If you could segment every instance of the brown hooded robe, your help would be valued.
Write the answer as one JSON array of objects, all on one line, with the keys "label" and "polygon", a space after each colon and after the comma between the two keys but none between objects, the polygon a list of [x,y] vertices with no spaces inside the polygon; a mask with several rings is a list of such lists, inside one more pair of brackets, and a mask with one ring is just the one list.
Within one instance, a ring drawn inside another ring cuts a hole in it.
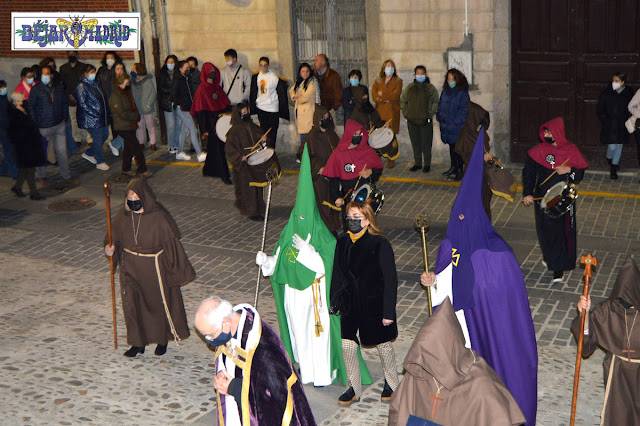
[{"label": "brown hooded robe", "polygon": [[[112,223],[112,242],[115,247],[114,262],[120,265],[120,275],[121,295],[127,332],[127,343],[132,346],[143,347],[152,343],[167,344],[168,340],[184,340],[190,335],[180,287],[194,280],[196,275],[180,242],[181,236],[176,223],[162,205],[157,202],[154,194],[144,178],[132,179],[125,190],[125,205],[116,215]],[[129,210],[126,203],[126,195],[130,191],[135,192],[141,199],[144,211],[141,215]],[[107,235],[104,240],[105,246],[108,242]]]},{"label": "brown hooded robe", "polygon": [[[389,425],[405,425],[410,415],[425,419],[441,425],[488,425],[495,426],[518,425],[525,422],[525,418],[514,399],[493,369],[475,351],[465,348],[465,338],[448,297],[438,308],[432,317],[428,318],[417,335],[406,357],[403,365],[406,371],[404,378],[392,398],[389,414]],[[435,397],[439,398],[433,417]]]},{"label": "brown hooded robe", "polygon": [[[637,310],[640,306],[640,271],[632,259],[628,258],[619,273],[613,289],[608,299],[598,304],[588,315],[588,334],[584,335],[582,356],[587,359],[599,346],[607,352],[603,362],[605,390],[605,398],[601,420],[601,425],[640,425],[640,314]],[[580,328],[580,316],[578,315],[572,323],[571,329],[577,339]],[[627,350],[627,332],[628,330],[631,353],[629,362]]]}]

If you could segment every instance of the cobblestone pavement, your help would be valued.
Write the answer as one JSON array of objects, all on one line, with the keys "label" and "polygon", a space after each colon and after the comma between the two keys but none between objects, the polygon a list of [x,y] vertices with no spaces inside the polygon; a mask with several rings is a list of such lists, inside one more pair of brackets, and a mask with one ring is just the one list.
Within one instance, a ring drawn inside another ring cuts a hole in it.
[{"label": "cobblestone pavement", "polygon": [[[113,170],[102,173],[76,155],[71,160],[71,169],[83,184],[75,188],[61,188],[63,193],[43,202],[15,198],[9,191],[12,181],[0,177],[0,383],[0,405],[5,409],[0,424],[75,424],[85,422],[104,424],[214,424],[215,396],[212,383],[213,354],[195,334],[177,347],[172,343],[165,357],[155,357],[151,350],[133,360],[122,357],[126,342],[123,317],[118,299],[119,350],[113,350],[109,269],[100,245],[106,230],[102,181],[118,172],[120,160],[106,153]],[[201,298],[218,293],[234,303],[253,302],[256,274],[253,260],[260,243],[262,225],[240,217],[232,206],[233,190],[216,179],[202,177],[201,168],[154,164],[171,160],[163,149],[149,156],[153,177],[149,182],[182,229],[184,245],[199,277],[182,290],[190,322]],[[563,284],[550,285],[551,274],[543,269],[533,226],[533,211],[520,203],[510,204],[502,199],[493,199],[494,226],[515,251],[526,280],[539,348],[539,425],[568,424],[576,347],[568,330],[582,286],[580,267],[566,276]],[[432,225],[427,235],[430,260],[434,260],[458,186],[445,183],[440,174],[444,166],[434,165],[431,174],[408,173],[408,163],[400,161],[393,170],[386,169],[380,187],[387,197],[379,219],[394,248],[400,283],[398,291],[398,317],[400,336],[396,342],[398,371],[415,334],[426,318],[426,297],[417,282],[422,266],[419,235],[413,228],[413,216],[419,212],[429,213]],[[579,254],[593,253],[600,265],[592,281],[594,303],[603,299],[611,290],[617,271],[628,255],[639,256],[640,220],[640,189],[635,172],[628,171],[615,183],[602,173],[588,171],[578,201]],[[376,350],[363,351],[376,382],[366,390],[361,402],[348,408],[339,408],[336,399],[343,390],[338,384],[325,388],[304,387],[319,424],[385,424],[388,406],[378,400],[384,382]],[[598,424],[603,394],[601,362],[603,355],[600,351],[582,364],[578,424]],[[268,251],[274,246],[295,201],[297,174],[287,171],[274,189],[267,242]],[[87,198],[98,202],[92,209],[76,212],[53,212],[47,209],[49,202],[67,198]],[[276,327],[277,322],[269,281],[263,279],[258,307],[264,319]],[[121,207],[124,184],[113,183],[112,210]],[[294,172],[298,168],[291,157],[280,159],[285,170]],[[50,169],[54,186],[61,183],[54,167]],[[627,198],[607,196],[611,193],[630,194]]]}]

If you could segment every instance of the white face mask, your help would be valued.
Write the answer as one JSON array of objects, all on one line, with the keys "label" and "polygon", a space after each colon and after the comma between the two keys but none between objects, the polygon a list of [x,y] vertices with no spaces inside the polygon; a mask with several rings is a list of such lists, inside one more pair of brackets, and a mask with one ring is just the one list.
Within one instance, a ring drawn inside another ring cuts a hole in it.
[{"label": "white face mask", "polygon": [[619,90],[621,86],[621,83],[617,82],[612,82],[612,86],[613,90]]},{"label": "white face mask", "polygon": [[107,59],[106,62],[106,63],[108,67],[112,67],[115,63],[115,60],[111,59]]},{"label": "white face mask", "polygon": [[386,76],[393,76],[393,75],[395,71],[394,67],[385,67],[385,69],[384,71]]}]

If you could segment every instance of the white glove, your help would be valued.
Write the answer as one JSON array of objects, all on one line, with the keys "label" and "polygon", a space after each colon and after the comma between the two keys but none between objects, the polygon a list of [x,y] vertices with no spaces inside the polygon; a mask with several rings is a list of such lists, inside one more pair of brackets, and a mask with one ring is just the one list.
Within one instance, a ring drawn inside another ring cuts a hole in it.
[{"label": "white glove", "polygon": [[267,254],[265,252],[261,251],[259,251],[256,255],[256,265],[261,266],[265,264],[267,262],[268,258]]},{"label": "white glove", "polygon": [[309,243],[311,236],[309,233],[306,241],[301,238],[298,234],[294,234],[293,238],[293,247],[299,251],[300,251],[306,247],[309,246]]}]

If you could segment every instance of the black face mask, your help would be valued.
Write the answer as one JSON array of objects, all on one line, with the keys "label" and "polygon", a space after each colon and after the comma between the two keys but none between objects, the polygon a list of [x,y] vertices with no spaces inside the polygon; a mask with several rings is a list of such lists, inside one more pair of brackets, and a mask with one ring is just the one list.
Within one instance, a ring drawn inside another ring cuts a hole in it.
[{"label": "black face mask", "polygon": [[142,201],[140,200],[127,200],[127,204],[130,210],[134,211],[134,212],[138,211],[143,208],[142,204]]},{"label": "black face mask", "polygon": [[251,121],[251,118],[249,114],[248,113],[246,114],[241,115],[242,120],[245,121]]},{"label": "black face mask", "polygon": [[329,116],[330,117],[322,118],[320,121],[320,126],[325,129],[332,129],[333,127],[333,122],[331,117]]},{"label": "black face mask", "polygon": [[68,59],[70,63],[74,63],[77,62],[77,57],[75,56],[69,56]]},{"label": "black face mask", "polygon": [[363,226],[361,224],[361,220],[357,219],[348,219],[346,220],[347,224],[347,229],[353,233],[353,234],[357,234],[361,232],[363,230]]},{"label": "black face mask", "polygon": [[553,138],[551,137],[544,137],[545,142],[549,144],[553,144],[554,142]]},{"label": "black face mask", "polygon": [[362,139],[362,135],[357,135],[359,136],[354,135],[353,137],[352,135],[352,139],[351,143],[354,145],[359,145],[361,143]]}]

